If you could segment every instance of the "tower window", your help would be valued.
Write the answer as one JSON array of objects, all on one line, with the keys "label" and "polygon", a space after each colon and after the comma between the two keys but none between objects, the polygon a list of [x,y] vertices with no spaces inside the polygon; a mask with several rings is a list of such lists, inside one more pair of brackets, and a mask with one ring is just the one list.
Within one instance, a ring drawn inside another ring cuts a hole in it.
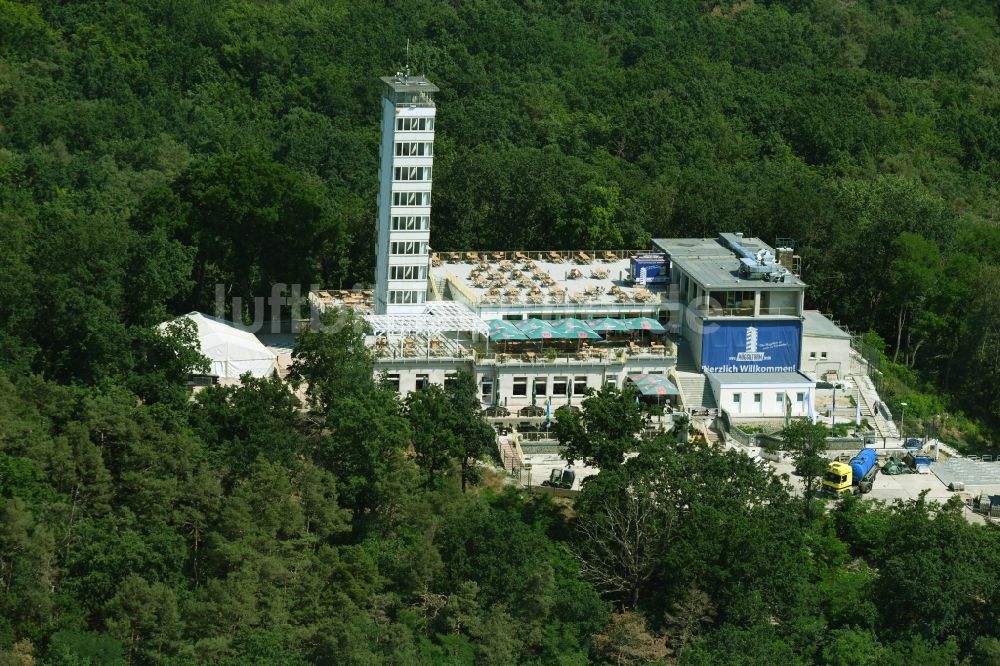
[{"label": "tower window", "polygon": [[425,117],[409,117],[405,118],[396,118],[396,127],[397,131],[433,131],[434,127],[434,119]]},{"label": "tower window", "polygon": [[391,226],[393,231],[421,231],[429,229],[429,216],[393,216]]},{"label": "tower window", "polygon": [[425,293],[421,291],[403,290],[389,290],[387,293],[388,299],[388,303],[393,304],[416,304],[424,302]]},{"label": "tower window", "polygon": [[425,265],[408,265],[404,266],[389,266],[389,279],[394,280],[419,280],[426,279],[426,271],[427,269]]},{"label": "tower window", "polygon": [[433,156],[433,142],[426,142],[404,141],[395,143],[395,156],[400,157],[409,157],[413,156],[422,157],[428,157]]},{"label": "tower window", "polygon": [[394,167],[394,180],[399,181],[431,181],[432,167]]},{"label": "tower window", "polygon": [[427,245],[425,242],[409,241],[390,242],[390,255],[421,255],[426,254]]},{"label": "tower window", "polygon": [[393,206],[431,206],[431,194],[428,190],[421,192],[393,192]]}]

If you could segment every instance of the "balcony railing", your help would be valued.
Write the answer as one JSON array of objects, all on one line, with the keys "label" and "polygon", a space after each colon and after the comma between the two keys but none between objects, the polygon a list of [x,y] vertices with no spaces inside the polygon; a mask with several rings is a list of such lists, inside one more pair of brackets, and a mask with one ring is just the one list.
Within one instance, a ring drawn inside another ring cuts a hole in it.
[{"label": "balcony railing", "polygon": [[453,362],[457,361],[519,365],[603,365],[624,364],[634,361],[676,360],[676,350],[673,345],[668,345],[621,347],[598,350],[560,351],[555,353],[540,351],[508,352],[484,351],[469,349],[432,349],[428,352],[425,348],[404,350],[395,347],[375,349],[375,362],[385,364],[420,364],[430,362]]},{"label": "balcony railing", "polygon": [[794,306],[790,307],[760,307],[760,315],[774,315],[797,316],[801,314],[799,308]]},{"label": "balcony railing", "polygon": [[573,351],[559,351],[554,353],[541,351],[477,353],[477,362],[489,361],[505,364],[528,365],[540,365],[551,364],[576,365],[595,364],[599,365],[624,364],[633,360],[641,360],[676,359],[676,348],[671,344],[666,345],[619,347]]},{"label": "balcony railing", "polygon": [[753,305],[749,307],[730,308],[712,307],[708,310],[710,316],[754,316],[754,310]]},{"label": "balcony railing", "polygon": [[[703,305],[698,305],[697,310],[701,313],[710,316],[728,316],[751,317],[755,316],[753,307],[730,308],[714,307],[707,307]],[[777,315],[792,316],[796,316],[801,313],[797,307],[761,307],[758,312],[758,316],[773,316]]]}]

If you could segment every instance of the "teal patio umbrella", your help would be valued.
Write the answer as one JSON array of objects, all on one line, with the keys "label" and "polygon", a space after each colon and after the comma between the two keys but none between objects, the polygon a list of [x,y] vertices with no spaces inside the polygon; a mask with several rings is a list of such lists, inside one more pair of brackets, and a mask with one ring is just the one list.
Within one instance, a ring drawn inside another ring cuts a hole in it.
[{"label": "teal patio umbrella", "polygon": [[623,320],[607,317],[602,319],[589,320],[585,323],[593,330],[600,333],[613,332],[626,332],[631,330]]},{"label": "teal patio umbrella", "polygon": [[665,333],[666,329],[656,320],[649,317],[639,317],[635,318],[626,319],[625,322],[628,326],[630,330],[636,330],[647,331],[653,333]]},{"label": "teal patio umbrella", "polygon": [[552,327],[560,336],[566,339],[591,340],[601,340],[600,336],[582,321],[578,319],[571,318],[555,322]]},{"label": "teal patio umbrella", "polygon": [[559,336],[549,323],[539,319],[528,319],[517,323],[518,329],[530,340],[541,340],[557,338]]}]

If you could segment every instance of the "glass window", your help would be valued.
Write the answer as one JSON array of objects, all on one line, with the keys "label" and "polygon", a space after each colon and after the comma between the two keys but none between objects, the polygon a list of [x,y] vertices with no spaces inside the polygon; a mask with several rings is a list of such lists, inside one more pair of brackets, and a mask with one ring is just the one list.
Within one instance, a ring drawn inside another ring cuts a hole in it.
[{"label": "glass window", "polygon": [[390,290],[388,293],[388,303],[393,304],[408,304],[423,303],[425,299],[425,293],[421,291],[399,290]]},{"label": "glass window", "polygon": [[417,166],[409,167],[394,167],[394,180],[399,181],[431,181],[431,167]]},{"label": "glass window", "polygon": [[824,352],[821,352],[821,358],[823,359],[827,359],[828,355],[826,351],[822,351]]},{"label": "glass window", "polygon": [[393,193],[393,206],[431,206],[431,195],[430,191],[414,192],[397,191]]},{"label": "glass window", "polygon": [[394,390],[398,392],[400,387],[400,377],[399,373],[388,373],[386,376],[386,380],[388,384],[394,388]]},{"label": "glass window", "polygon": [[741,404],[741,394],[739,393],[734,393],[732,399],[733,403],[737,405]]},{"label": "glass window", "polygon": [[397,131],[433,131],[434,127],[434,119],[425,117],[406,117],[396,119],[396,127]]},{"label": "glass window", "polygon": [[775,394],[776,400],[776,401],[779,405],[783,405],[785,396],[784,392],[778,392]]},{"label": "glass window", "polygon": [[534,390],[536,396],[547,396],[548,380],[546,377],[537,377],[534,381]]},{"label": "glass window", "polygon": [[433,142],[422,142],[404,141],[395,143],[395,155],[402,157],[420,156],[433,156]]},{"label": "glass window", "polygon": [[392,280],[421,280],[426,278],[426,265],[407,265],[405,266],[390,266],[389,277]]},{"label": "glass window", "polygon": [[805,393],[800,392],[796,394],[796,401],[799,403],[804,403],[805,401]]},{"label": "glass window", "polygon": [[492,398],[493,394],[493,382],[492,378],[483,378],[481,381],[481,394],[484,401],[490,402]]},{"label": "glass window", "polygon": [[418,241],[395,241],[390,243],[390,254],[395,255],[419,255],[426,254],[426,242]]},{"label": "glass window", "polygon": [[753,396],[753,400],[755,404],[756,405],[760,405],[762,402],[762,394],[760,393],[754,393]]},{"label": "glass window", "polygon": [[568,394],[568,377],[563,376],[559,377],[553,377],[552,384],[552,395],[557,396],[564,396]]},{"label": "glass window", "polygon": [[429,216],[393,216],[391,223],[392,230],[397,231],[410,231],[427,230],[429,227]]},{"label": "glass window", "polygon": [[512,394],[515,396],[520,396],[522,397],[527,395],[527,377],[513,377],[513,387]]},{"label": "glass window", "polygon": [[816,352],[814,351],[812,352],[810,352],[809,358],[812,360],[816,359]]},{"label": "glass window", "polygon": [[587,390],[587,376],[575,376],[573,390],[574,395],[585,395]]},{"label": "glass window", "polygon": [[415,386],[416,390],[423,390],[427,388],[430,383],[428,374],[417,374],[416,377]]}]

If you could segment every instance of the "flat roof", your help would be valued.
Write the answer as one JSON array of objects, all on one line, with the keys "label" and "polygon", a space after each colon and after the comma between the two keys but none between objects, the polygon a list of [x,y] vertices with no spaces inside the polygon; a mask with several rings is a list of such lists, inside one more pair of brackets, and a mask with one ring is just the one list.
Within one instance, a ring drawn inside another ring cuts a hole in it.
[{"label": "flat roof", "polygon": [[415,76],[411,75],[406,77],[392,76],[379,77],[381,81],[398,93],[431,93],[438,92],[439,88],[433,84],[425,76]]},{"label": "flat roof", "polygon": [[726,288],[739,287],[749,289],[774,290],[801,290],[807,285],[792,273],[786,273],[786,281],[780,282],[766,281],[762,279],[748,279],[740,276],[738,271],[739,260],[732,251],[727,250],[722,255],[671,257],[671,268],[675,266],[689,275],[695,282],[709,289],[717,287]]},{"label": "flat roof", "polygon": [[722,385],[737,384],[805,385],[815,386],[816,382],[800,372],[757,372],[755,373],[708,373],[719,381]]},{"label": "flat roof", "polygon": [[[694,256],[705,257],[713,256],[726,257],[735,257],[733,251],[720,243],[717,237],[710,238],[658,238],[652,240],[653,244],[672,257],[690,257]],[[741,237],[740,242],[747,250],[754,252],[763,249],[775,254],[774,249],[759,238],[753,237]]]},{"label": "flat roof", "polygon": [[842,329],[818,310],[805,310],[802,314],[804,319],[803,322],[803,336],[835,338],[838,339],[850,339],[851,335]]},{"label": "flat roof", "polygon": [[723,233],[716,237],[708,238],[653,238],[653,244],[669,256],[672,265],[688,274],[694,281],[707,288],[717,287],[728,288],[749,288],[767,290],[801,290],[806,284],[790,272],[786,276],[788,281],[772,282],[761,279],[748,279],[739,275],[740,257],[726,242],[736,242],[752,255],[763,250],[774,256],[777,251],[761,239],[754,237],[745,237],[739,234]]},{"label": "flat roof", "polygon": [[434,252],[431,273],[434,278],[447,277],[459,283],[461,291],[475,299],[478,305],[535,305],[547,307],[567,305],[578,309],[587,305],[628,304],[651,304],[660,302],[665,285],[633,285],[629,277],[631,257],[640,252],[614,251]]}]

